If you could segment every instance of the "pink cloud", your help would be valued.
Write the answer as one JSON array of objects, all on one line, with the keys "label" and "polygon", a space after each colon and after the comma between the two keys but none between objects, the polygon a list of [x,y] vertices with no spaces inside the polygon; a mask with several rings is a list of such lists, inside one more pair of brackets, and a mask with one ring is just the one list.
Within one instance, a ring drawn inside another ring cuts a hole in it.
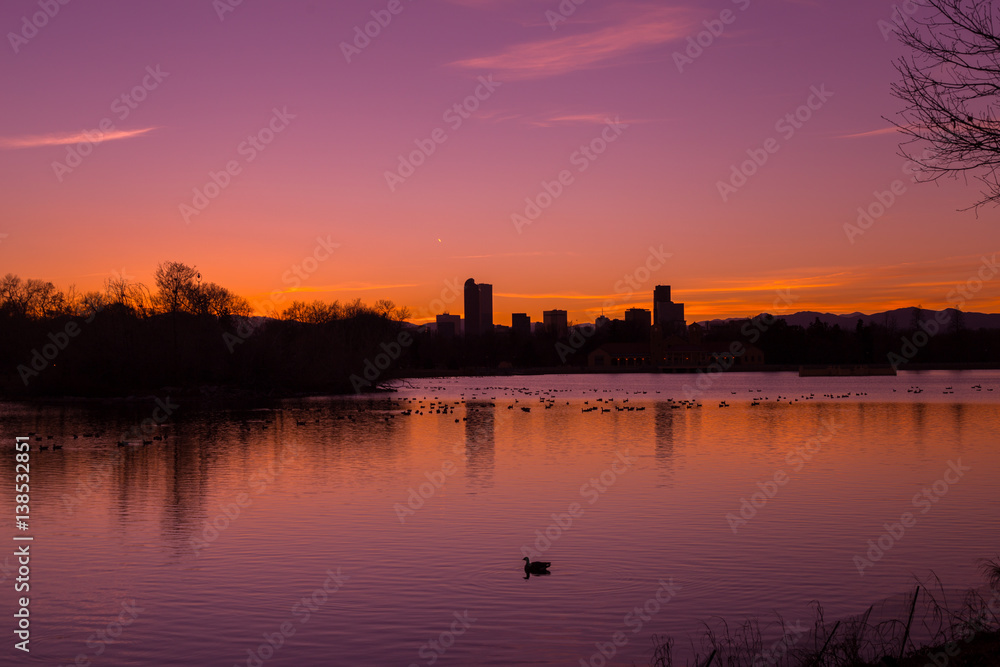
[{"label": "pink cloud", "polygon": [[459,67],[492,71],[504,80],[526,79],[547,77],[595,67],[622,55],[684,37],[690,32],[691,24],[688,11],[680,8],[657,7],[633,16],[624,23],[581,34],[513,45],[498,54],[458,61],[452,64]]},{"label": "pink cloud", "polygon": [[842,135],[838,138],[860,138],[872,136],[876,136],[894,133],[898,131],[897,127],[893,126],[860,133]]},{"label": "pink cloud", "polygon": [[33,135],[18,137],[0,137],[0,148],[12,149],[48,146],[70,145],[83,142],[95,143],[130,138],[142,135],[156,129],[156,126],[133,130],[115,130],[102,133],[98,130],[69,133],[53,133],[45,135]]}]

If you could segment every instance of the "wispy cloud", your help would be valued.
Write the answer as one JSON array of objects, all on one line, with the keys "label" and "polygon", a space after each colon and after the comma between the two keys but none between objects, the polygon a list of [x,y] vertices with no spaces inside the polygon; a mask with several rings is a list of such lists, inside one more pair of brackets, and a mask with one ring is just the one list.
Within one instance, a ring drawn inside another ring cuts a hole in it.
[{"label": "wispy cloud", "polygon": [[615,114],[605,113],[603,114],[570,114],[553,116],[547,119],[548,122],[553,123],[592,124],[605,124],[609,118],[613,118]]},{"label": "wispy cloud", "polygon": [[757,285],[745,286],[716,287],[706,288],[687,288],[683,290],[685,294],[742,293],[769,293],[776,290],[787,289],[817,289],[839,287],[845,283],[839,282],[811,283],[803,283],[795,281],[789,281],[785,283],[762,283]]},{"label": "wispy cloud", "polygon": [[506,4],[510,4],[495,0],[447,0],[452,3],[463,6],[479,8],[491,8]]},{"label": "wispy cloud", "polygon": [[571,300],[603,300],[612,299],[620,301],[624,296],[628,296],[635,293],[628,292],[624,293],[593,294],[553,293],[526,294],[510,293],[494,293],[495,297],[526,299],[537,299],[556,300],[560,299]]},{"label": "wispy cloud", "polygon": [[305,286],[291,288],[281,291],[284,293],[315,293],[368,291],[418,287],[418,284],[381,284],[353,282],[331,285]]},{"label": "wispy cloud", "polygon": [[494,122],[504,122],[510,120],[514,120],[522,118],[524,114],[507,110],[498,109],[492,110],[480,109],[474,116],[479,120]]},{"label": "wispy cloud", "polygon": [[[775,290],[788,289],[817,289],[837,287],[843,284],[839,282],[804,282],[800,280],[790,280],[785,282],[774,282],[770,281],[744,285],[732,284],[725,287],[686,288],[678,291],[678,295],[748,293],[773,294]],[[652,290],[641,290],[639,291],[619,292],[602,294],[556,293],[522,294],[514,293],[493,293],[497,297],[502,297],[524,299],[539,299],[592,300],[597,301],[613,299],[618,305],[626,297],[641,296],[640,302],[652,303]]]},{"label": "wispy cloud", "polygon": [[618,113],[580,113],[576,114],[564,113],[547,114],[541,117],[533,119],[524,119],[528,124],[538,127],[550,127],[560,125],[603,125],[614,119],[629,125],[639,123],[656,122],[652,119],[620,118]]},{"label": "wispy cloud", "polygon": [[459,67],[492,71],[502,80],[542,78],[600,66],[615,58],[642,48],[646,48],[684,37],[690,32],[692,21],[689,10],[675,7],[651,7],[635,13],[622,23],[581,34],[542,40],[514,45],[497,54],[458,61],[452,64]]},{"label": "wispy cloud", "polygon": [[585,113],[559,112],[551,111],[530,114],[502,110],[484,113],[477,113],[476,118],[496,123],[511,121],[516,121],[530,126],[547,128],[555,126],[570,125],[603,125],[613,119],[626,124],[651,123],[666,120],[658,118],[621,118],[619,112]]},{"label": "wispy cloud", "polygon": [[900,130],[895,126],[888,127],[870,131],[858,133],[841,135],[837,138],[859,138],[889,134],[895,133]]},{"label": "wispy cloud", "polygon": [[52,133],[44,135],[29,135],[17,137],[0,137],[0,149],[14,149],[51,146],[70,145],[85,142],[94,143],[131,138],[143,135],[158,127],[149,127],[132,130],[115,130],[103,133],[98,130],[67,133]]},{"label": "wispy cloud", "polygon": [[485,258],[508,257],[548,256],[553,256],[562,255],[573,256],[577,253],[567,252],[545,251],[524,251],[520,252],[494,253],[471,255],[455,256],[451,259],[480,259]]}]

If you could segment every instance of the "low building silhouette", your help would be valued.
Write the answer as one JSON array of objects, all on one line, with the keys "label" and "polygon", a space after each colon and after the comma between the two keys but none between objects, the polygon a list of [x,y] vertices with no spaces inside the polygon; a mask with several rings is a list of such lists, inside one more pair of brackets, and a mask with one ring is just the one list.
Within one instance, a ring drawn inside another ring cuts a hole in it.
[{"label": "low building silhouette", "polygon": [[636,308],[630,308],[625,311],[624,316],[625,325],[630,337],[637,341],[644,341],[649,340],[651,333],[651,313],[648,309]]},{"label": "low building silhouette", "polygon": [[639,368],[658,369],[665,372],[690,372],[707,369],[714,364],[726,370],[741,370],[748,367],[758,368],[764,364],[764,353],[755,346],[737,341],[720,341],[693,343],[676,336],[671,336],[655,345],[648,343],[606,343],[588,354],[588,366],[595,368]]},{"label": "low building silhouette", "polygon": [[445,313],[436,316],[436,330],[438,335],[448,338],[452,338],[461,334],[462,320],[461,316]]},{"label": "low building silhouette", "polygon": [[653,367],[649,343],[607,343],[602,345],[588,355],[588,366],[598,368],[622,368]]}]

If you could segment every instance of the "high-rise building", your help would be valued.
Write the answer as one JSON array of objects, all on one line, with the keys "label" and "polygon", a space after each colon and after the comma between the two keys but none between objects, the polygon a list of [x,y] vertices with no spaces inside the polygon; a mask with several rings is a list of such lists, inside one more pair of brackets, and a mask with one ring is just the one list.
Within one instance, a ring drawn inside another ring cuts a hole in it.
[{"label": "high-rise building", "polygon": [[552,310],[548,311],[543,311],[543,320],[545,332],[560,337],[565,336],[568,332],[568,324],[567,311],[563,310]]},{"label": "high-rise building", "polygon": [[492,284],[479,284],[480,324],[480,329],[482,333],[488,332],[493,330],[493,309]]},{"label": "high-rise building", "polygon": [[671,287],[669,286],[658,285],[654,288],[653,301],[653,324],[659,324],[661,320],[661,304],[667,304],[671,303]]},{"label": "high-rise building", "polygon": [[475,280],[471,278],[465,282],[464,289],[464,333],[466,337],[471,337],[478,336],[481,332],[481,324],[479,290]]},{"label": "high-rise building", "polygon": [[686,333],[686,328],[683,303],[674,303],[671,299],[671,286],[655,286],[653,300],[654,304],[653,315],[653,326],[659,331],[661,336],[674,335],[684,337]]},{"label": "high-rise building", "polygon": [[514,313],[512,316],[512,330],[515,335],[530,337],[531,333],[531,324],[530,317],[524,313]]},{"label": "high-rise building", "polygon": [[474,337],[493,329],[492,284],[478,284],[471,278],[465,282],[464,289],[465,323],[465,337]]}]

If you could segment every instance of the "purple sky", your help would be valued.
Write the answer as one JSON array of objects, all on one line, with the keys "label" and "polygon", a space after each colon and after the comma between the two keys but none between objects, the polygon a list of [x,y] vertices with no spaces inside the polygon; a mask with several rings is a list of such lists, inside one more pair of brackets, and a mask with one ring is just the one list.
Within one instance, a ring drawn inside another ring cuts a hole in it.
[{"label": "purple sky", "polygon": [[[914,184],[885,121],[901,107],[888,93],[901,47],[888,34],[894,5],[880,1],[739,0],[698,3],[583,2],[562,22],[557,0],[246,1],[220,14],[226,0],[68,2],[35,33],[22,23],[40,11],[38,2],[10,0],[0,8],[0,72],[6,93],[0,132],[0,270],[91,290],[121,270],[150,285],[157,262],[171,260],[197,265],[206,278],[246,295],[263,311],[274,291],[279,309],[294,299],[393,299],[422,320],[443,309],[462,312],[448,285],[470,278],[494,284],[496,322],[509,324],[509,314],[564,307],[576,321],[650,302],[653,285],[670,284],[693,318],[748,315],[771,308],[778,289],[791,289],[797,310],[866,311],[918,304],[934,309],[956,304],[949,291],[971,278],[1000,241],[995,211],[959,212],[978,198],[977,183]],[[1000,290],[988,281],[963,309],[998,311]],[[366,44],[345,50],[375,11],[387,24]],[[893,200],[862,234],[845,232],[862,208],[875,210]],[[746,180],[731,180],[733,169],[755,155]],[[652,248],[670,258],[650,262]]]}]

